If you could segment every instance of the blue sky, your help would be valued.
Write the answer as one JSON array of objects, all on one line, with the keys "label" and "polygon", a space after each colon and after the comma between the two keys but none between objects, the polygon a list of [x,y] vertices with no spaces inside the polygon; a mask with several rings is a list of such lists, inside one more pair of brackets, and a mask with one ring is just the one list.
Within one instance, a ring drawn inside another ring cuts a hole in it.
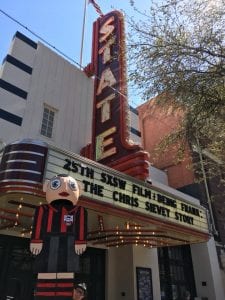
[{"label": "blue sky", "polygon": [[[79,63],[80,61],[80,56],[82,29],[84,6],[85,0],[2,0],[0,2],[0,9],[23,24],[28,28],[40,36],[61,51]],[[8,18],[0,11],[0,63],[7,53],[13,36],[16,31],[20,31],[35,41],[39,39],[32,35],[26,30]],[[90,62],[91,56],[92,26],[93,23],[98,16],[95,10],[91,4],[88,4],[86,12],[86,20],[84,46],[82,64],[85,65]],[[104,14],[114,9],[123,10],[129,15],[138,17],[130,5],[128,0],[96,0]],[[136,0],[135,3],[138,9],[143,10],[150,6],[151,0]]]}]

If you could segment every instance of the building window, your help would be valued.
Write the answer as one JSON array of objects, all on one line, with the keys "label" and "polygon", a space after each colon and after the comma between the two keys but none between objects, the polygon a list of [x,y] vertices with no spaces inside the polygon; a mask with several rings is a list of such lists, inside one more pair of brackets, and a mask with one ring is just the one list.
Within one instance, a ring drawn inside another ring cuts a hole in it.
[{"label": "building window", "polygon": [[194,277],[193,267],[190,246],[178,246],[176,247],[168,247],[158,248],[159,269],[160,273],[161,299],[161,300],[174,299],[183,299],[185,292],[188,291],[192,294],[191,300],[196,296],[196,291]]},{"label": "building window", "polygon": [[41,128],[41,134],[49,138],[51,138],[53,133],[53,127],[54,121],[56,110],[53,109],[46,106],[44,107],[42,123]]}]

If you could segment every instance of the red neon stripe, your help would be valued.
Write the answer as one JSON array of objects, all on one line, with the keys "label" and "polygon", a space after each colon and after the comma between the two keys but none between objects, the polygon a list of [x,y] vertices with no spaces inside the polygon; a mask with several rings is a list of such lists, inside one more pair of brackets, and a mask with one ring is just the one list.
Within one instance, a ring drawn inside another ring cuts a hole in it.
[{"label": "red neon stripe", "polygon": [[54,296],[57,294],[54,292],[37,292],[36,291],[35,296]]},{"label": "red neon stripe", "polygon": [[68,213],[66,209],[64,207],[62,208],[61,223],[61,232],[67,232],[67,227],[65,222],[64,221],[64,216]]},{"label": "red neon stripe", "polygon": [[41,226],[43,214],[43,209],[42,205],[39,209],[38,213],[37,222],[35,233],[35,239],[40,239]]},{"label": "red neon stripe", "polygon": [[73,287],[73,283],[59,283],[58,282],[57,287]]},{"label": "red neon stripe", "polygon": [[47,287],[51,288],[52,287],[56,287],[56,283],[37,283],[37,287]]},{"label": "red neon stripe", "polygon": [[71,292],[56,292],[55,295],[58,296],[72,296],[73,293]]},{"label": "red neon stripe", "polygon": [[48,221],[47,226],[47,232],[51,232],[52,226],[53,212],[52,208],[50,206],[49,209]]},{"label": "red neon stripe", "polygon": [[84,211],[83,207],[81,207],[80,214],[80,229],[79,236],[79,240],[83,241],[84,239]]}]

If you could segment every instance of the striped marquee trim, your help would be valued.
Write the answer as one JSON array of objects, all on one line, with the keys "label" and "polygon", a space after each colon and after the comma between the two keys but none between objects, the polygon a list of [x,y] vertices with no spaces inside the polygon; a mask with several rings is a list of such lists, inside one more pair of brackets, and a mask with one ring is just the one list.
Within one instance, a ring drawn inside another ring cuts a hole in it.
[{"label": "striped marquee trim", "polygon": [[43,180],[44,172],[46,165],[48,149],[47,145],[39,143],[35,144],[35,142],[18,142],[16,143],[10,144],[5,147],[0,166],[0,192],[9,193],[19,192],[23,193],[29,193],[43,197],[42,184]]}]

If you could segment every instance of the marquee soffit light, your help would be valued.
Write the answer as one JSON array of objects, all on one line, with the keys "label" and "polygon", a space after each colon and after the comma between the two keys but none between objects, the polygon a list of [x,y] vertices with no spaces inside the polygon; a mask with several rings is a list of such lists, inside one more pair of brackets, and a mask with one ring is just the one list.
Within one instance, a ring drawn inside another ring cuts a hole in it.
[{"label": "marquee soffit light", "polygon": [[88,241],[92,243],[92,245],[104,245],[107,247],[117,247],[127,245],[141,245],[145,247],[151,247],[149,248],[166,246],[183,245],[188,243],[187,240],[177,237],[172,236],[171,237],[169,233],[162,230],[154,230],[143,225],[131,222],[125,222],[123,227],[117,225],[113,227],[105,229],[102,216],[98,216],[99,227],[97,230],[88,232]]}]

